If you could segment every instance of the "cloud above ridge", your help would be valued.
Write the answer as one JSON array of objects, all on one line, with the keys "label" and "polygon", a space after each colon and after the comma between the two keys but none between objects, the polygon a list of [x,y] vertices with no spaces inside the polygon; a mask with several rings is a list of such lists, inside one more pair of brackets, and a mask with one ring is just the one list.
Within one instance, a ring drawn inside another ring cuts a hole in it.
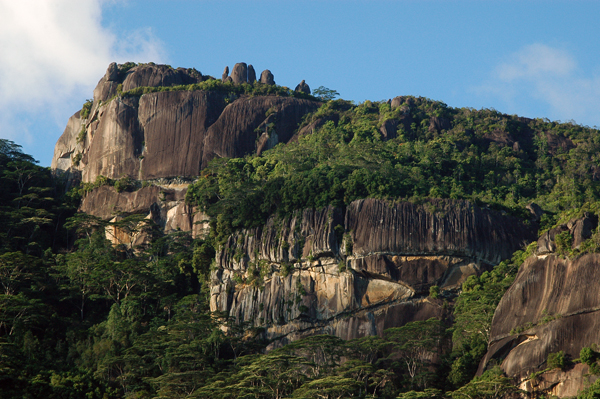
[{"label": "cloud above ridge", "polygon": [[548,112],[547,118],[558,120],[574,120],[579,124],[600,125],[600,77],[593,74],[587,74],[579,68],[576,58],[566,50],[537,43],[526,46],[509,56],[507,61],[501,63],[491,72],[489,80],[476,89],[477,93],[499,98],[505,103],[509,109],[528,109],[527,103],[533,101],[546,105]]},{"label": "cloud above ridge", "polygon": [[27,0],[0,0],[0,98],[0,138],[17,139],[24,144],[34,140],[28,129],[29,120],[42,113],[64,125],[66,121],[61,113],[65,103],[88,96],[110,62],[137,61],[164,61],[165,53],[162,43],[155,37],[149,28],[130,32],[124,37],[118,37],[116,33],[102,25],[102,10],[109,2],[105,0],[55,0],[49,1]]}]

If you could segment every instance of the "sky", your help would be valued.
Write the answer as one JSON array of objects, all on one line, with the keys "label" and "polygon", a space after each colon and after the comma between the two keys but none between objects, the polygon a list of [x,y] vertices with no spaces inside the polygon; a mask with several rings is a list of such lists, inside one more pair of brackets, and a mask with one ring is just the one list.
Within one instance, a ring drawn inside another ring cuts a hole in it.
[{"label": "sky", "polygon": [[600,1],[464,0],[150,0],[0,0],[0,138],[14,141],[44,166],[50,166],[55,143],[63,132],[69,117],[80,109],[111,62],[152,62],[197,69],[206,75],[220,77],[225,67],[240,62],[252,64],[259,75],[263,69],[271,69],[277,84],[294,88],[303,78],[312,89],[322,86],[338,91],[341,98],[357,102],[386,100],[401,95],[414,95],[442,101],[452,107],[493,108],[504,113],[574,122],[589,126],[600,126]]}]

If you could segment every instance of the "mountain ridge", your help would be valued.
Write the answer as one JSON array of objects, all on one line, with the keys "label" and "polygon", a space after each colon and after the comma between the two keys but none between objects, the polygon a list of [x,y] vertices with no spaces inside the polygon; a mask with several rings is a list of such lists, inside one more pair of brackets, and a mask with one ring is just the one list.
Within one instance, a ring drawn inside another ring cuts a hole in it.
[{"label": "mountain ridge", "polygon": [[[593,276],[584,272],[598,262],[599,167],[600,138],[597,129],[508,115],[492,110],[457,109],[423,97],[401,96],[386,101],[355,104],[326,96],[335,91],[320,87],[315,98],[304,81],[293,90],[276,85],[271,71],[265,70],[258,82],[253,67],[240,62],[218,80],[191,69],[112,63],[87,103],[71,118],[56,147],[52,166],[58,182],[64,178],[79,211],[66,224],[79,239],[76,246],[65,245],[56,256],[43,255],[62,283],[57,293],[77,292],[78,275],[68,271],[88,263],[93,282],[79,307],[75,297],[67,296],[60,300],[80,313],[81,324],[86,321],[86,310],[97,318],[81,331],[82,340],[63,340],[79,364],[85,360],[95,375],[88,380],[102,392],[122,398],[128,390],[176,397],[180,386],[199,396],[235,397],[256,384],[243,385],[249,368],[290,355],[276,369],[294,370],[295,380],[282,395],[295,395],[340,377],[339,391],[353,396],[359,390],[387,397],[411,397],[413,388],[430,397],[484,394],[487,383],[510,394],[522,389],[533,395],[571,396],[593,384],[583,376],[594,371],[595,319],[588,311],[589,332],[581,336],[569,320],[591,307],[576,301],[593,291]],[[184,362],[176,344],[160,350],[177,360],[166,369],[156,359],[136,370],[134,351],[146,359],[155,359],[148,351],[166,331],[181,331],[201,350],[184,356],[212,355],[196,362],[215,371],[205,373]],[[531,316],[533,302],[520,297],[519,286],[542,294]],[[570,311],[552,310],[554,294],[563,302],[573,300]],[[592,288],[575,291],[569,276],[575,272],[587,275],[577,284]],[[546,272],[556,284],[538,287],[535,281]],[[369,377],[346,371],[358,361]],[[96,361],[83,349],[93,338]],[[393,357],[418,366],[401,368]],[[303,367],[322,369],[314,375],[300,371]],[[101,383],[102,367],[109,367],[110,375]],[[577,364],[578,350],[591,354]],[[56,217],[56,231],[67,231]],[[557,357],[564,360],[560,370],[554,367]],[[527,314],[523,320],[511,316],[514,312]],[[65,366],[56,374],[68,379]],[[58,310],[70,324],[76,321]]]}]

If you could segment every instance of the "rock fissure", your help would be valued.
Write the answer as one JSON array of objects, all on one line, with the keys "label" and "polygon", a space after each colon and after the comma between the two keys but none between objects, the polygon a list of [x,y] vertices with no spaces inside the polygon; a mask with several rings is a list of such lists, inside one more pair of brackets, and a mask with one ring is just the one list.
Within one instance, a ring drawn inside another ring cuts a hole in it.
[{"label": "rock fissure", "polygon": [[[559,321],[561,319],[581,315],[600,311],[600,307],[595,307],[597,308],[583,309],[570,313],[556,315],[556,318],[546,322],[542,322],[530,325],[525,331],[526,331],[555,322]],[[490,341],[488,346],[491,346],[496,343],[502,340],[515,335],[510,333],[495,337],[494,339]],[[528,334],[515,334],[519,336],[526,335]]]}]

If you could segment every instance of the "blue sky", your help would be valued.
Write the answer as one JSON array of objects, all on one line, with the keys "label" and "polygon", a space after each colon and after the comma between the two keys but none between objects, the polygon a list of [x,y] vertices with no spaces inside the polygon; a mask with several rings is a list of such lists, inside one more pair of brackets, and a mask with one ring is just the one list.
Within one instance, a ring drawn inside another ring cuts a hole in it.
[{"label": "blue sky", "polygon": [[0,0],[0,137],[15,141],[45,166],[49,166],[55,142],[62,133],[68,118],[80,108],[112,61],[126,61],[166,63],[176,67],[195,67],[204,74],[220,77],[225,66],[231,67],[238,62],[253,64],[258,73],[264,69],[272,70],[277,84],[294,88],[303,78],[313,89],[321,85],[337,90],[343,98],[357,102],[385,100],[400,95],[422,96],[442,101],[453,107],[494,108],[505,113],[575,122],[591,126],[600,125],[600,1],[518,1],[400,0],[230,1],[88,0]]}]

